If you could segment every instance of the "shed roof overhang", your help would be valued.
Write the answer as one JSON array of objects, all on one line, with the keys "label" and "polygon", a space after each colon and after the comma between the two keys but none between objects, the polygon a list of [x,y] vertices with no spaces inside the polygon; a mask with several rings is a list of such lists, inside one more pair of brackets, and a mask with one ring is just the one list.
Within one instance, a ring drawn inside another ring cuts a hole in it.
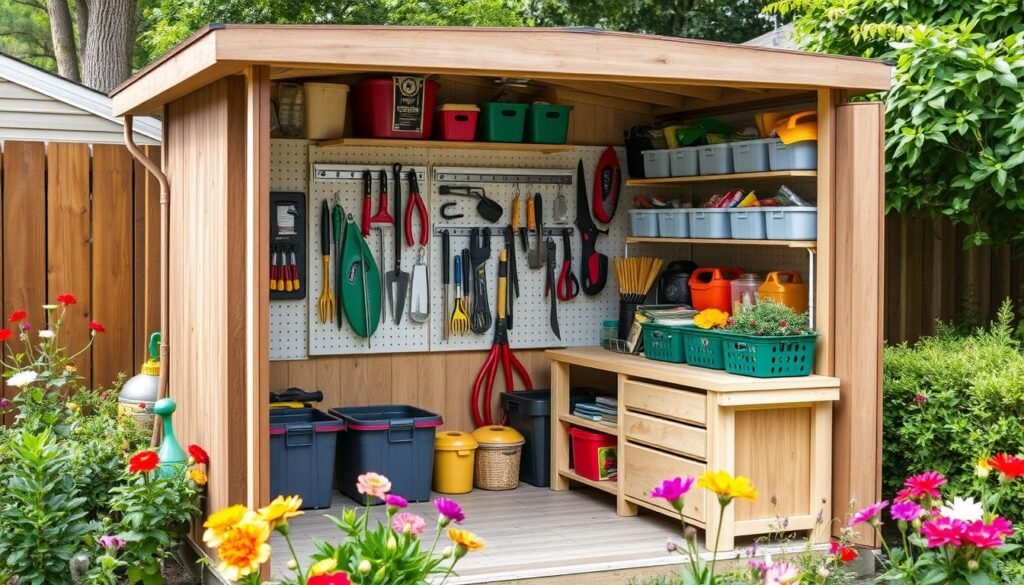
[{"label": "shed roof overhang", "polygon": [[713,98],[709,88],[808,90],[827,88],[862,93],[889,89],[892,69],[883,61],[740,45],[588,29],[420,27],[327,25],[213,25],[205,28],[112,91],[114,115],[150,114],[165,104],[225,76],[238,73],[253,65],[267,65],[283,76],[292,76],[304,69],[311,76],[348,73],[393,72],[464,76],[524,78],[554,84],[591,84],[601,82],[630,86],[634,93],[667,91],[685,96],[684,87],[701,99]]}]

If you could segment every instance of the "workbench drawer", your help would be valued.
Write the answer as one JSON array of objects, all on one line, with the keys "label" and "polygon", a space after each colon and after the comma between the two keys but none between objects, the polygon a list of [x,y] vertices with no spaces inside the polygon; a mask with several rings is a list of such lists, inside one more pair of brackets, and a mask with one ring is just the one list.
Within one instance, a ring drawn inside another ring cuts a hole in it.
[{"label": "workbench drawer", "polygon": [[706,461],[707,445],[707,429],[669,421],[643,414],[627,411],[623,419],[622,428],[626,438],[632,441],[678,454]]},{"label": "workbench drawer", "polygon": [[[625,495],[657,508],[674,513],[672,506],[664,499],[656,499],[649,496],[651,490],[662,483],[666,479],[689,476],[698,477],[706,471],[706,464],[630,443],[625,444],[625,480],[623,488]],[[705,522],[706,498],[707,491],[694,487],[685,499],[684,513],[687,518],[701,522]]]},{"label": "workbench drawer", "polygon": [[706,425],[706,398],[704,394],[690,391],[631,380],[627,380],[624,384],[623,393],[623,403],[627,409],[675,420],[702,425]]}]

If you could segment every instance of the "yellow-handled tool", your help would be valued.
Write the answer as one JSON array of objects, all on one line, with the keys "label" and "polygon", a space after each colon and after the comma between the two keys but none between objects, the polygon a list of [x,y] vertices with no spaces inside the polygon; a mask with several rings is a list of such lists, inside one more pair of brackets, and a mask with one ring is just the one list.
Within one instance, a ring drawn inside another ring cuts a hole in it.
[{"label": "yellow-handled tool", "polygon": [[331,229],[329,204],[324,200],[321,207],[321,216],[320,220],[321,236],[322,278],[322,290],[318,304],[320,323],[327,323],[333,320],[335,313],[335,300],[331,291],[330,264],[331,253],[330,246]]}]

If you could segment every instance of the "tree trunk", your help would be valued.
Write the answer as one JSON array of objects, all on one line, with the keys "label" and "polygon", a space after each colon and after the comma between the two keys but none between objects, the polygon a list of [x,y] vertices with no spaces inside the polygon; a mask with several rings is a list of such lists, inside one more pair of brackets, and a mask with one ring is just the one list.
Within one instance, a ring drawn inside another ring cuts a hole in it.
[{"label": "tree trunk", "polygon": [[136,0],[91,0],[89,4],[88,37],[82,59],[83,67],[83,82],[88,86],[99,91],[106,93],[131,76],[131,67],[136,35]]},{"label": "tree trunk", "polygon": [[75,0],[76,14],[76,21],[78,36],[80,53],[85,55],[88,37],[89,0]]},{"label": "tree trunk", "polygon": [[59,75],[65,78],[76,82],[80,81],[78,65],[78,57],[75,45],[74,29],[72,23],[69,6],[67,0],[47,0],[46,5],[49,18],[53,45]]}]

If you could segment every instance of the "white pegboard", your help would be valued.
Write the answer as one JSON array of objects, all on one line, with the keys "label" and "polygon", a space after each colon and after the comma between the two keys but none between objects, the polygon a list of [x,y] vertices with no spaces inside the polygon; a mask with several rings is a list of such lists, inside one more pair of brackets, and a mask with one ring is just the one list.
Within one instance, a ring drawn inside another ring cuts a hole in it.
[{"label": "white pegboard", "polygon": [[[270,301],[269,315],[270,341],[269,354],[271,360],[305,359],[308,355],[307,334],[307,299]],[[276,139],[271,141],[270,154],[270,191],[306,192],[308,185],[307,172],[308,142],[304,140]],[[307,288],[307,298],[309,294],[308,283],[304,283]]]}]

